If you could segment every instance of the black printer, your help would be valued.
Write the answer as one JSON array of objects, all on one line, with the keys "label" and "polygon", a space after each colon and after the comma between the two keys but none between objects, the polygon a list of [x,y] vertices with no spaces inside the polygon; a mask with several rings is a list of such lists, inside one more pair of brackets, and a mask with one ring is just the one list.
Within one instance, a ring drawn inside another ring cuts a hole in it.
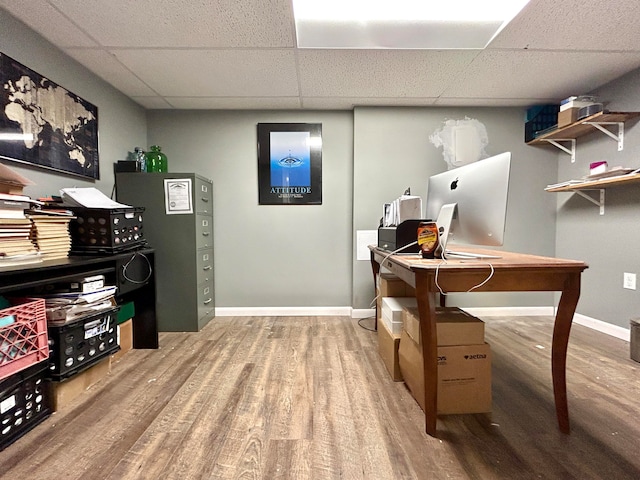
[{"label": "black printer", "polygon": [[417,244],[417,229],[421,222],[428,222],[433,220],[425,219],[410,219],[402,222],[396,226],[382,227],[381,225],[378,229],[378,247],[393,252],[399,250],[395,253],[420,253],[420,248]]}]

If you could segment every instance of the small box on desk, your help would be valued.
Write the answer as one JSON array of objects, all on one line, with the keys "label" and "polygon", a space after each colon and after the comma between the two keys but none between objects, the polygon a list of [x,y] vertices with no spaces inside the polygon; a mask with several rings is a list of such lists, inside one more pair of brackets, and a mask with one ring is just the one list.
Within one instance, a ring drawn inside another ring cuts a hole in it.
[{"label": "small box on desk", "polygon": [[95,209],[76,207],[70,207],[76,218],[71,221],[69,226],[72,243],[71,251],[78,254],[89,253],[116,253],[143,246],[145,243],[143,225],[143,207],[137,207],[118,209]]}]

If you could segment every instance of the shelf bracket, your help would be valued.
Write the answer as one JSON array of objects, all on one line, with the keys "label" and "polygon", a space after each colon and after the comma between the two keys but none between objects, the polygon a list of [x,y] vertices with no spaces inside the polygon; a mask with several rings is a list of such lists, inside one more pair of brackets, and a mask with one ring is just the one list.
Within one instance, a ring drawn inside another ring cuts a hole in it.
[{"label": "shelf bracket", "polygon": [[[582,122],[585,124],[591,125],[613,139],[618,142],[618,151],[622,151],[624,147],[624,122]],[[618,134],[616,135],[601,125],[618,125]]]},{"label": "shelf bracket", "polygon": [[605,200],[605,189],[599,189],[599,201],[596,200],[589,195],[585,194],[584,191],[578,190],[571,190],[575,193],[586,199],[592,203],[599,207],[599,214],[604,216]]},{"label": "shelf bracket", "polygon": [[[571,156],[571,163],[575,163],[576,139],[545,139],[543,140],[555,146]],[[571,147],[570,149],[559,143],[560,142],[571,142]]]}]

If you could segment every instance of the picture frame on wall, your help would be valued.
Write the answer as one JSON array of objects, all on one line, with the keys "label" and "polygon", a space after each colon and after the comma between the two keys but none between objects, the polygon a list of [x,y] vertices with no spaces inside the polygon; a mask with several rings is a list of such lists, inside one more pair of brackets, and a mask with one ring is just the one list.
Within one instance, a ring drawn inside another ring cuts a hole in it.
[{"label": "picture frame on wall", "polygon": [[322,123],[258,123],[258,161],[259,205],[322,205]]},{"label": "picture frame on wall", "polygon": [[66,174],[94,179],[100,179],[98,145],[98,110],[96,106],[8,56],[0,52],[0,159],[17,162]]}]

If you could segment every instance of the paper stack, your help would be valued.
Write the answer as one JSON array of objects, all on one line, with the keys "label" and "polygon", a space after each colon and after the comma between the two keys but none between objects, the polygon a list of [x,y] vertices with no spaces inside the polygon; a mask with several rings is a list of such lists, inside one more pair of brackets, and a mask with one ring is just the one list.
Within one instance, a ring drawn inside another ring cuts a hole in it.
[{"label": "paper stack", "polygon": [[90,292],[63,292],[39,295],[45,299],[47,322],[52,325],[64,325],[75,321],[90,315],[111,309],[116,304],[115,300],[116,286],[106,286],[98,290]]},{"label": "paper stack", "polygon": [[0,267],[28,264],[41,262],[42,259],[31,239],[31,223],[29,219],[25,218],[0,218]]},{"label": "paper stack", "polygon": [[32,211],[27,215],[33,224],[32,234],[32,239],[45,260],[63,258],[67,257],[71,248],[71,239],[69,231],[69,222],[73,219],[72,212],[68,211],[47,210],[40,210]]}]

